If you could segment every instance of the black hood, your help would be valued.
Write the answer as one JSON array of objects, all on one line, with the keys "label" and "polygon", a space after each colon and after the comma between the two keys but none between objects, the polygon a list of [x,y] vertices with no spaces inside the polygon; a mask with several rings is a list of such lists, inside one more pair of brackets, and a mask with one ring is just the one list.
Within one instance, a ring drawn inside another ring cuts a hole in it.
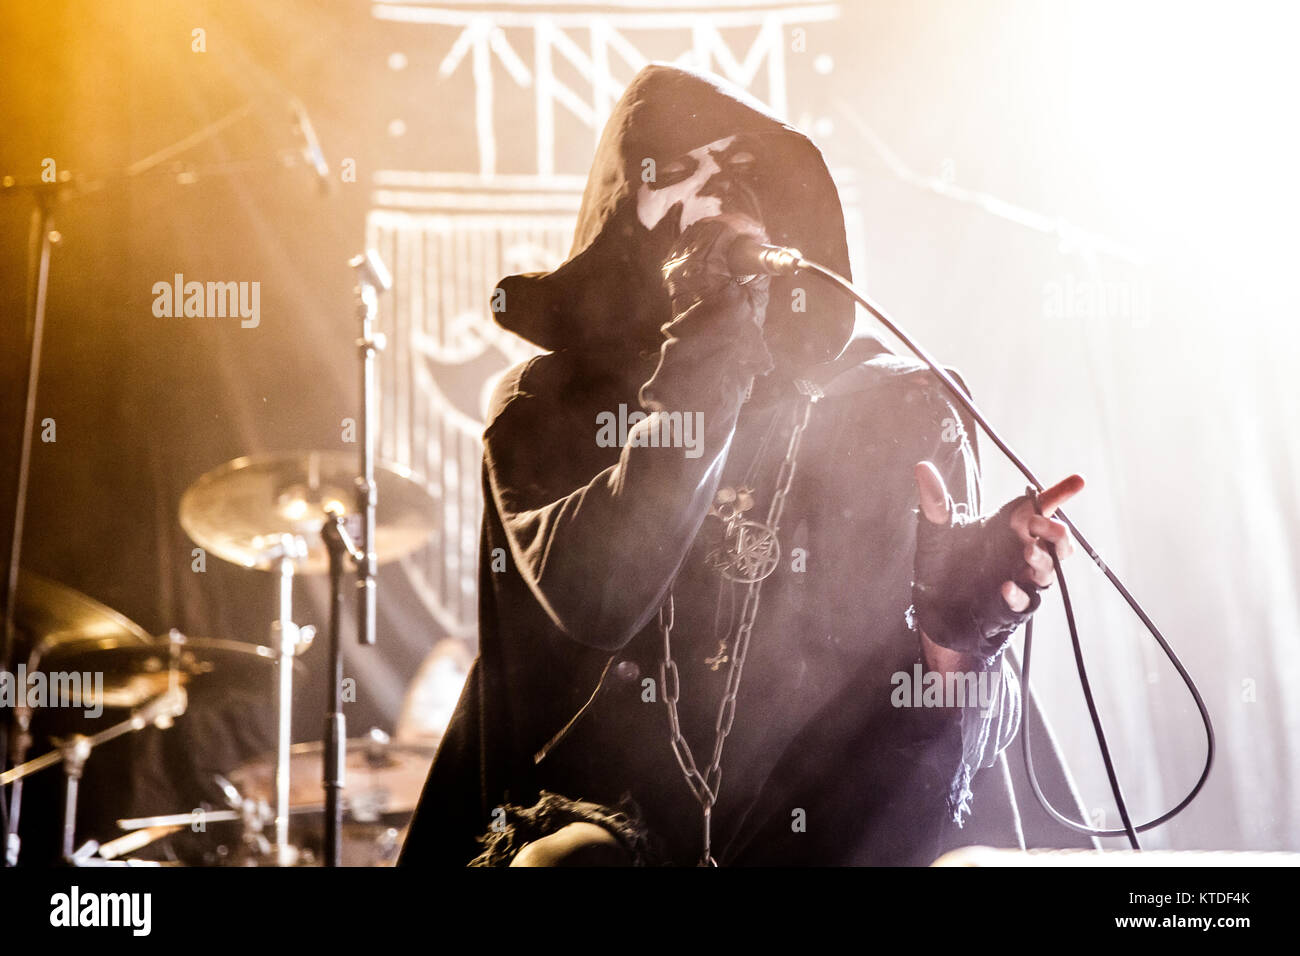
[{"label": "black hood", "polygon": [[[839,196],[819,150],[806,136],[774,117],[761,103],[721,79],[662,64],[651,64],[635,77],[614,109],[602,135],[583,196],[569,259],[555,271],[504,278],[504,308],[493,313],[501,326],[549,351],[658,349],[661,325],[672,319],[658,270],[675,237],[678,214],[671,211],[651,232],[636,218],[636,199],[645,159],[663,165],[691,150],[735,134],[762,136],[755,176],[765,227],[772,243],[797,247],[809,258],[849,277],[847,245]],[[780,369],[797,370],[836,358],[850,338],[854,320],[853,305],[806,275],[773,279],[764,335]]]}]

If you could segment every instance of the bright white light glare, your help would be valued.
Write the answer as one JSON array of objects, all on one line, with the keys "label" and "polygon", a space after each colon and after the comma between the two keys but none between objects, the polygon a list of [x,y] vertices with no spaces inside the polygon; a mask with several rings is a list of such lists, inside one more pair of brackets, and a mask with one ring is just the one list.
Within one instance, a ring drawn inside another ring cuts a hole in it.
[{"label": "bright white light glare", "polygon": [[1064,18],[1064,87],[1059,93],[1069,150],[1098,181],[1107,197],[1103,214],[1132,232],[1119,238],[1149,254],[1154,265],[1179,264],[1204,285],[1204,297],[1250,311],[1273,332],[1300,344],[1293,312],[1277,306],[1297,299],[1286,278],[1300,253],[1295,218],[1300,209],[1296,162],[1300,152],[1300,125],[1292,121],[1297,80],[1293,46],[1300,24],[1300,8],[1286,4],[1203,7],[1191,4],[1138,4],[1105,2],[1072,5]]}]

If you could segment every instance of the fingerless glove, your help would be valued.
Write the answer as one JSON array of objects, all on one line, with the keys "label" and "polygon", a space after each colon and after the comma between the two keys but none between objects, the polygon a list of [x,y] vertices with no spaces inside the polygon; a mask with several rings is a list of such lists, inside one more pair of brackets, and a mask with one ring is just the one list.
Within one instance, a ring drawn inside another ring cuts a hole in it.
[{"label": "fingerless glove", "polygon": [[[1005,647],[1017,628],[1031,617],[1042,601],[1039,592],[1032,584],[1024,583],[1024,544],[1010,525],[1011,513],[1028,498],[1027,494],[1009,502],[993,514],[977,519],[951,509],[948,525],[931,523],[919,509],[913,584],[913,602],[908,621],[919,628],[935,643],[948,649],[990,660]],[[1011,611],[1001,594],[1001,585],[1008,580],[1016,581],[1028,595],[1031,602],[1023,612]]]}]

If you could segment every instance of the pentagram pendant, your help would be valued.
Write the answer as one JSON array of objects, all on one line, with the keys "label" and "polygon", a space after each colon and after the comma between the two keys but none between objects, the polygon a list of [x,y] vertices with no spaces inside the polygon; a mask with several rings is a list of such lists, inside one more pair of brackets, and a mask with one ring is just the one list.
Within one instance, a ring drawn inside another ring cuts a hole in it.
[{"label": "pentagram pendant", "polygon": [[775,570],[780,556],[779,542],[774,531],[765,524],[755,521],[741,521],[729,527],[723,547],[710,555],[711,564],[727,579],[739,583],[752,584],[763,580]]}]

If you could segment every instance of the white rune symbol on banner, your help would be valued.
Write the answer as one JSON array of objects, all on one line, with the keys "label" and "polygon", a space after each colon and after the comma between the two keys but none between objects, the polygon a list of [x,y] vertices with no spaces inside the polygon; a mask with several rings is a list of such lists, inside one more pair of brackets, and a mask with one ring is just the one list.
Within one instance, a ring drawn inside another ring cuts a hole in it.
[{"label": "white rune symbol on banner", "polygon": [[[496,100],[494,65],[499,66],[519,88],[533,90],[536,126],[536,173],[542,177],[555,172],[555,127],[558,105],[591,130],[594,143],[624,85],[615,75],[614,63],[621,61],[620,71],[632,75],[654,59],[670,59],[681,65],[717,73],[746,89],[755,88],[760,69],[766,65],[766,88],[753,89],[779,116],[786,114],[786,35],[794,25],[836,20],[840,12],[835,2],[793,2],[781,6],[750,9],[710,2],[677,5],[666,11],[660,3],[626,1],[581,11],[509,8],[496,10],[490,3],[375,3],[371,12],[376,19],[459,29],[439,67],[440,76],[450,77],[468,61],[473,79],[480,176],[489,178],[496,174],[497,146],[494,128]],[[653,39],[680,32],[687,40],[672,56],[649,56],[630,38],[639,32]],[[749,49],[737,56],[722,34],[722,30],[756,29]],[[561,79],[556,65],[590,85],[585,94]],[[532,49],[531,68],[519,50]]]}]

